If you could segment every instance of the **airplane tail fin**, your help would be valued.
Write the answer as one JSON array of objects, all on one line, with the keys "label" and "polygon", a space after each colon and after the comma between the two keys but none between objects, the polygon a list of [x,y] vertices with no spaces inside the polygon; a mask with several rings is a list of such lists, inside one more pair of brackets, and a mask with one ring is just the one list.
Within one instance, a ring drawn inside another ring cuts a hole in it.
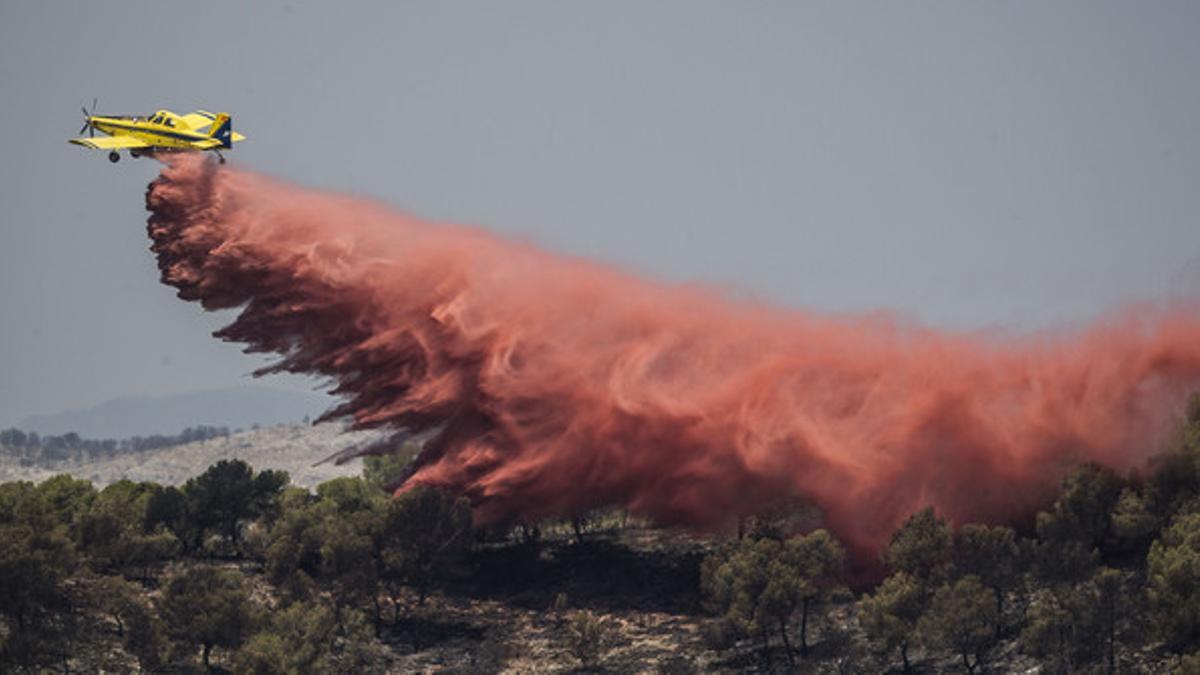
[{"label": "airplane tail fin", "polygon": [[232,148],[232,118],[226,113],[218,113],[210,128],[208,135],[220,141],[222,148]]}]

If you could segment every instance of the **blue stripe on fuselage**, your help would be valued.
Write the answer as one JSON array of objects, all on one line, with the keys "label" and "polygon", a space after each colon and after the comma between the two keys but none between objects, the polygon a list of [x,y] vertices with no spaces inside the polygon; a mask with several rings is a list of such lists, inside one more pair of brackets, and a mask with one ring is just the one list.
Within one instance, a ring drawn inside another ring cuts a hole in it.
[{"label": "blue stripe on fuselage", "polygon": [[195,132],[180,132],[154,128],[147,128],[121,122],[102,121],[94,124],[110,126],[134,132],[143,133],[175,138],[188,141],[198,141],[207,140],[211,137]]}]

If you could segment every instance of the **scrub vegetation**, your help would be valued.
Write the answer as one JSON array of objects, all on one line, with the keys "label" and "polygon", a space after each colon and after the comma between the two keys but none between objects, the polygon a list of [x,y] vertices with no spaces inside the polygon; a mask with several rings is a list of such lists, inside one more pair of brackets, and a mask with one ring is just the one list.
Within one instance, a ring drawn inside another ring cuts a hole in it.
[{"label": "scrub vegetation", "polygon": [[391,458],[367,458],[362,477],[336,478],[309,490],[292,486],[285,471],[257,471],[241,460],[220,461],[179,486],[124,480],[100,488],[65,474],[38,482],[0,483],[0,670],[7,672],[216,672],[259,673],[452,671],[865,672],[1038,672],[1059,673],[1195,672],[1200,654],[1200,399],[1195,397],[1170,446],[1146,469],[1124,476],[1093,464],[1076,467],[1041,511],[1016,525],[951,524],[929,508],[912,513],[872,566],[854,560],[802,501],[753,516],[727,537],[703,537],[654,527],[621,511],[601,510],[562,520],[475,529],[467,500],[431,487],[416,487],[393,497],[387,490],[404,466]]}]

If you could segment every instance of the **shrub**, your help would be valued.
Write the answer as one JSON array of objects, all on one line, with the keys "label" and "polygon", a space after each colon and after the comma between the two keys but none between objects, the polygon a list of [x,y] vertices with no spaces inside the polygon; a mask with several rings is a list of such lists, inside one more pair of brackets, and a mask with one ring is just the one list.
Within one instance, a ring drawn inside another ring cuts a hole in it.
[{"label": "shrub", "polygon": [[587,669],[598,664],[611,648],[615,639],[615,630],[607,618],[586,610],[574,612],[567,623],[566,630],[567,649]]}]

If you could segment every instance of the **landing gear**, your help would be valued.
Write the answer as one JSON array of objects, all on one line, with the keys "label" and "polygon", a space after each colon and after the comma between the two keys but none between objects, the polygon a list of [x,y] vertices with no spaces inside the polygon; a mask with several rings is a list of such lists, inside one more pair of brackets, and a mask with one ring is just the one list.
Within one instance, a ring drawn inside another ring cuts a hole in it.
[{"label": "landing gear", "polygon": [[110,162],[115,163],[119,161],[120,157],[119,153],[115,150],[108,153],[108,158]]},{"label": "landing gear", "polygon": [[218,160],[219,164],[223,165],[227,162],[226,161],[225,157],[218,151],[214,151],[218,158]]},{"label": "landing gear", "polygon": [[130,153],[130,157],[133,159],[137,159],[141,157],[141,153],[135,150],[131,150]]}]

